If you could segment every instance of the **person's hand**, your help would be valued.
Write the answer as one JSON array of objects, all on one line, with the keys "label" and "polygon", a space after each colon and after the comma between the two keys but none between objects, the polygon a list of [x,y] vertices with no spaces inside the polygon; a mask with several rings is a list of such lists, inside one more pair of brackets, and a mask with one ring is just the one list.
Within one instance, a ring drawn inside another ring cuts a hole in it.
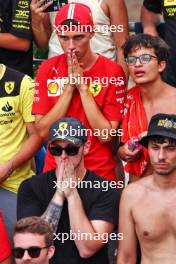
[{"label": "person's hand", "polygon": [[59,165],[56,169],[56,175],[57,183],[57,187],[56,191],[59,196],[63,198],[65,198],[65,196],[63,190],[63,178],[64,174],[65,164],[64,160],[61,160],[61,161]]},{"label": "person's hand", "polygon": [[129,142],[127,142],[122,146],[120,147],[118,152],[121,158],[122,159],[126,161],[127,162],[132,162],[138,159],[139,158],[141,149],[137,149],[139,148],[133,150],[133,151],[129,149]]},{"label": "person's hand", "polygon": [[0,183],[1,183],[6,179],[9,177],[13,170],[13,166],[11,161],[8,161],[3,164],[0,164]]},{"label": "person's hand", "polygon": [[53,2],[52,0],[48,2],[45,4],[44,5],[45,0],[32,0],[30,5],[32,21],[32,25],[36,27],[37,29],[37,27],[43,20],[46,14],[43,11],[47,9],[47,7],[49,7]]},{"label": "person's hand", "polygon": [[64,193],[66,198],[70,197],[74,192],[76,189],[78,182],[79,179],[76,178],[76,176],[73,164],[72,163],[69,159],[65,159],[65,167],[63,177],[64,185],[65,185],[63,189]]},{"label": "person's hand", "polygon": [[76,50],[69,50],[67,54],[68,73],[69,79],[69,83],[75,88],[80,89],[84,87],[84,89],[87,89],[87,86],[84,81],[83,75],[83,71],[82,64],[79,63],[76,54]]}]

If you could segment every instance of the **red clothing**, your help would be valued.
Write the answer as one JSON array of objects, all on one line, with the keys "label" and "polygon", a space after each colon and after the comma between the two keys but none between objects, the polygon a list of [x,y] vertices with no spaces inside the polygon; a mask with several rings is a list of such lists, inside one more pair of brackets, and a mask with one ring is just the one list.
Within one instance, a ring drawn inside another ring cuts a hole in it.
[{"label": "red clothing", "polygon": [[[98,78],[104,81],[103,77],[111,78],[114,77],[119,81],[118,85],[112,84],[109,81],[107,86],[103,86],[102,82],[98,89],[95,89],[93,95],[95,101],[101,111],[109,121],[120,121],[123,110],[124,90],[125,86],[124,82],[125,78],[124,73],[121,67],[103,56],[99,55],[97,60],[90,70],[84,72],[84,77],[91,77],[95,82]],[[36,95],[33,106],[33,113],[43,115],[47,114],[56,103],[62,91],[63,86],[61,82],[56,85],[56,79],[68,76],[68,74],[65,54],[54,57],[44,62],[39,69],[36,80],[37,85],[36,88]],[[112,152],[109,144],[101,144],[97,137],[93,135],[94,136],[90,136],[91,146],[89,153],[85,157],[85,164],[86,168],[96,173],[97,174],[110,180],[115,180],[115,174],[114,170],[115,166],[115,163],[112,156]],[[78,90],[75,91],[66,116],[71,116],[80,119],[89,130],[90,127],[83,108]],[[44,171],[52,169],[56,167],[56,165],[53,157],[47,152]],[[92,82],[88,83],[92,85]]]},{"label": "red clothing", "polygon": [[7,258],[11,255],[10,243],[3,223],[2,215],[0,212],[0,262],[6,259]]},{"label": "red clothing", "polygon": [[[147,124],[147,119],[145,110],[141,100],[140,87],[136,86],[134,87],[128,91],[126,100],[125,101],[125,105],[124,114],[122,122],[122,127],[123,131],[122,142],[124,143],[131,139],[132,138],[137,136],[143,132],[147,130],[148,125]],[[134,174],[138,176],[141,176],[145,170],[147,165],[149,161],[148,151],[146,148],[142,147],[140,151],[140,158],[136,161],[132,162],[128,162],[125,167],[125,170],[129,173]]]}]

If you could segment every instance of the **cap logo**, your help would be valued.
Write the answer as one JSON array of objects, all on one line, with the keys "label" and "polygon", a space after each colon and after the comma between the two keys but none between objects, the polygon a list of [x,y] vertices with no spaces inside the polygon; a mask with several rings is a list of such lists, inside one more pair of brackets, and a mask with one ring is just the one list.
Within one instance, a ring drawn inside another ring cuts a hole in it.
[{"label": "cap logo", "polygon": [[61,122],[59,125],[59,129],[57,130],[63,131],[67,129],[68,127],[68,123],[66,122]]},{"label": "cap logo", "polygon": [[176,130],[176,122],[172,121],[174,120],[163,119],[165,120],[161,119],[158,121],[158,122],[157,126],[167,128],[175,128]]}]

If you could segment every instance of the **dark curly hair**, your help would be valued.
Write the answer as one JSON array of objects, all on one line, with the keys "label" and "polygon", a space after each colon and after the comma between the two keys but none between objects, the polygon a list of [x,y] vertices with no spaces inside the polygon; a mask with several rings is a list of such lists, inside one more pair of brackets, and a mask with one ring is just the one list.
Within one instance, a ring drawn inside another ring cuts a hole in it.
[{"label": "dark curly hair", "polygon": [[150,35],[149,34],[145,34],[139,33],[141,34],[132,35],[128,38],[122,47],[124,53],[124,57],[127,58],[128,54],[135,49],[139,47],[149,48],[153,48],[154,50],[154,52],[158,59],[158,62],[162,61],[166,61],[167,62],[169,57],[170,51],[169,47],[165,42],[164,40],[159,37]]}]

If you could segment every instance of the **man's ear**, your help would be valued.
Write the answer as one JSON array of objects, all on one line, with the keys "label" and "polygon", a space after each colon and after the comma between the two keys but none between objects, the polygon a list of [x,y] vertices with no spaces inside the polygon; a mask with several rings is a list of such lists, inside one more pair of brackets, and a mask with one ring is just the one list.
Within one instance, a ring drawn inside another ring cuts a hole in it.
[{"label": "man's ear", "polygon": [[84,153],[83,151],[84,155],[87,155],[90,149],[91,143],[90,139],[89,141],[88,139],[86,143],[84,143]]},{"label": "man's ear", "polygon": [[53,245],[51,245],[48,250],[48,255],[50,260],[52,258],[55,252],[55,246]]},{"label": "man's ear", "polygon": [[160,73],[164,71],[166,67],[166,61],[160,61],[159,64],[159,71]]},{"label": "man's ear", "polygon": [[92,31],[93,32],[89,32],[90,36],[90,39],[96,34]]}]

